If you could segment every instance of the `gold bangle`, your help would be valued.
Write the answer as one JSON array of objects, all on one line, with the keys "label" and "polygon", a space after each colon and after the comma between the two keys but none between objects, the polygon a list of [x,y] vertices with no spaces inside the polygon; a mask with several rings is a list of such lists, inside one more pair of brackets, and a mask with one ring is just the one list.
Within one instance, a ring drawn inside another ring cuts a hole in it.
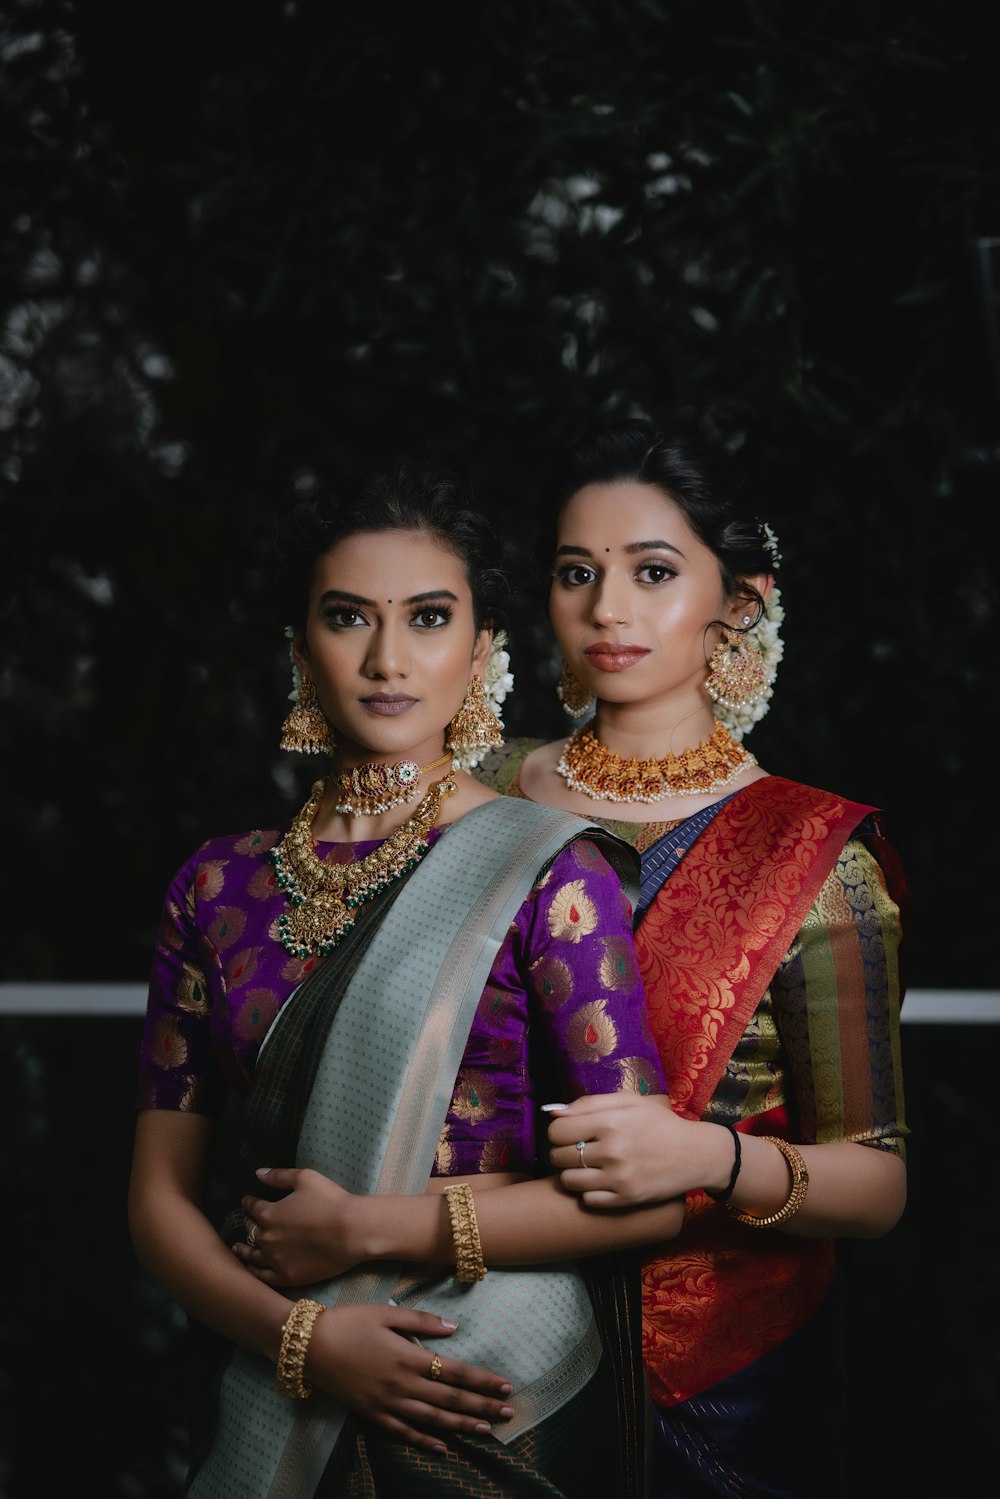
[{"label": "gold bangle", "polygon": [[326,1309],[321,1303],[304,1297],[295,1303],[282,1329],[282,1337],[276,1367],[276,1379],[279,1392],[290,1398],[306,1399],[312,1392],[312,1387],[303,1377],[305,1357],[316,1319]]},{"label": "gold bangle", "polygon": [[444,1192],[450,1217],[456,1260],[456,1279],[463,1283],[472,1283],[482,1280],[487,1272],[483,1259],[472,1190],[466,1182],[445,1188]]},{"label": "gold bangle", "polygon": [[792,1183],[788,1198],[780,1209],[766,1216],[759,1216],[738,1210],[727,1203],[727,1209],[734,1219],[749,1226],[760,1228],[775,1226],[788,1220],[799,1210],[808,1192],[809,1176],[805,1161],[798,1149],[779,1137],[761,1136],[760,1139],[776,1146],[785,1158],[791,1171]]}]

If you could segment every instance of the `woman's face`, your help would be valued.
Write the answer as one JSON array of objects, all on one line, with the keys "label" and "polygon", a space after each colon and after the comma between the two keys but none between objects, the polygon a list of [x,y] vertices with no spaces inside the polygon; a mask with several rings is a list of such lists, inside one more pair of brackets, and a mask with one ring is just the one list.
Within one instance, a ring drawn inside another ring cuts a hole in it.
[{"label": "woman's face", "polygon": [[588,485],[571,497],[560,518],[550,604],[551,622],[565,658],[577,680],[603,702],[621,704],[676,700],[695,693],[699,703],[708,701],[702,690],[706,675],[706,661],[721,633],[710,622],[740,618],[744,612],[727,601],[716,556],[695,534],[678,505],[656,488],[636,481]]},{"label": "woman's face", "polygon": [[315,684],[320,706],[333,727],[342,757],[413,758],[424,764],[442,755],[445,728],[459,708],[472,675],[484,675],[491,639],[489,631],[475,631],[472,594],[463,560],[428,533],[416,529],[358,533],[336,543],[314,565],[304,641],[296,642],[296,659]]}]

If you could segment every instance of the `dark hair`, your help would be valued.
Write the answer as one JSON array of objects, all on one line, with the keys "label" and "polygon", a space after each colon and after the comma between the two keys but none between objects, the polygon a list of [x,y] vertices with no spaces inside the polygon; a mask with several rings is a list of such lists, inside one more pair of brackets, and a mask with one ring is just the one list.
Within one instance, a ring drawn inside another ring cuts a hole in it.
[{"label": "dark hair", "polygon": [[757,591],[741,583],[742,578],[776,571],[776,560],[768,546],[766,534],[746,493],[746,477],[738,472],[730,455],[691,435],[661,431],[649,420],[636,418],[614,422],[579,440],[558,458],[549,476],[542,511],[542,529],[539,540],[539,560],[547,569],[551,564],[559,518],[570,498],[587,485],[635,482],[655,487],[679,506],[695,534],[716,556],[727,595],[753,602],[761,612],[764,604]]},{"label": "dark hair", "polygon": [[496,562],[501,547],[485,516],[471,508],[455,476],[405,459],[368,477],[344,498],[318,486],[305,495],[295,495],[276,514],[271,532],[276,563],[276,600],[284,624],[303,629],[315,561],[340,540],[359,533],[411,530],[427,532],[464,562],[472,595],[475,627],[498,630],[506,624],[510,585]]}]

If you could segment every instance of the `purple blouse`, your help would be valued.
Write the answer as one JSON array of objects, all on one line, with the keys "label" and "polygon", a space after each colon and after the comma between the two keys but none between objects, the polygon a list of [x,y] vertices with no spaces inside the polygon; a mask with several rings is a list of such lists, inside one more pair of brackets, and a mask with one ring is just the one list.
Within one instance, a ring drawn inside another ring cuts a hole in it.
[{"label": "purple blouse", "polygon": [[[477,1010],[438,1148],[434,1175],[458,1175],[505,1170],[532,1171],[539,1166],[539,1102],[568,1100],[586,1093],[621,1091],[666,1092],[666,1083],[649,1027],[631,935],[631,910],[616,874],[592,841],[582,836],[560,852],[520,908],[501,946]],[[285,829],[210,839],[185,863],[168,886],[155,949],[141,1057],[138,1107],[218,1113],[229,1086],[246,1093],[262,1039],[282,1004],[322,958],[295,959],[279,944],[274,923],[286,907],[268,853]],[[372,852],[378,841],[316,845],[322,858],[347,862]]]}]

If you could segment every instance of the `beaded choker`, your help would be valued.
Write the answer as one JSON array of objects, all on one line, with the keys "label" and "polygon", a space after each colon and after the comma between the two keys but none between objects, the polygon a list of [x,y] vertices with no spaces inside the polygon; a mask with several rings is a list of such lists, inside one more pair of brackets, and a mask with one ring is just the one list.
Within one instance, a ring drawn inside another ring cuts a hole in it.
[{"label": "beaded choker", "polygon": [[328,954],[354,923],[358,907],[414,867],[429,847],[427,835],[436,823],[443,800],[458,789],[450,775],[434,783],[406,822],[363,859],[348,863],[327,863],[318,857],[312,839],[312,826],[327,783],[322,779],[315,781],[308,799],[282,839],[269,853],[276,869],[276,880],[291,908],[277,919],[278,938],[288,953],[297,958]]},{"label": "beaded choker", "polygon": [[556,767],[557,771],[570,788],[595,799],[621,803],[652,803],[668,798],[720,790],[732,783],[743,770],[757,764],[755,757],[733,738],[723,723],[718,722],[708,739],[676,756],[643,759],[622,757],[602,744],[589,727],[579,731],[570,739]]},{"label": "beaded choker", "polygon": [[413,760],[404,760],[390,765],[377,762],[366,762],[341,773],[337,776],[338,802],[335,809],[342,814],[374,817],[415,800],[420,778],[423,774],[443,766],[451,760],[450,752],[423,766],[418,766]]}]

